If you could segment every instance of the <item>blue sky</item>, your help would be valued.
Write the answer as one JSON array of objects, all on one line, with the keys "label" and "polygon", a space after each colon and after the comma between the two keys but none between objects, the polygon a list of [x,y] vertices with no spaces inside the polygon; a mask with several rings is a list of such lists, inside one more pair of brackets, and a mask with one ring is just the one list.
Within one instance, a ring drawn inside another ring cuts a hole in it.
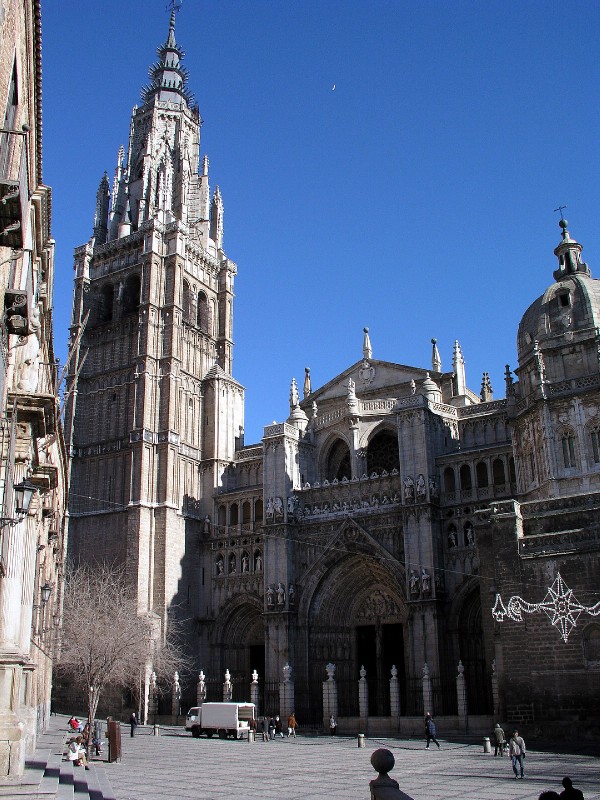
[{"label": "blue sky", "polygon": [[[211,186],[220,185],[225,207],[225,250],[238,265],[234,327],[234,375],[246,388],[246,443],[258,441],[266,424],[287,418],[290,378],[301,380],[308,365],[315,389],[362,357],[362,328],[369,325],[374,358],[429,368],[432,337],[437,337],[444,369],[450,369],[454,339],[461,341],[470,389],[479,392],[483,370],[490,372],[495,398],[504,397],[503,365],[516,366],[516,331],[522,313],[553,279],[560,203],[594,276],[600,277],[598,165],[600,66],[600,4],[591,2],[473,2],[296,1],[185,0],[177,17],[176,38],[185,50],[190,81],[204,121],[200,150],[210,158]],[[44,179],[53,189],[52,231],[56,242],[55,337],[57,355],[64,361],[71,301],[73,249],[91,237],[95,192],[104,170],[113,175],[119,144],[127,144],[130,114],[169,26],[165,0],[44,0],[43,15]]]}]

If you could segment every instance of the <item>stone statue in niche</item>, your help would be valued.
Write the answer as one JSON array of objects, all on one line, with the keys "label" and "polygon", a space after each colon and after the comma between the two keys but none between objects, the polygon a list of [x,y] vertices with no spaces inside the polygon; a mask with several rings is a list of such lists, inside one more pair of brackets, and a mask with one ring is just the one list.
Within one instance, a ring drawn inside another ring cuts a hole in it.
[{"label": "stone statue in niche", "polygon": [[219,558],[216,563],[217,571],[217,575],[223,575],[224,573],[224,563],[222,558]]},{"label": "stone statue in niche", "polygon": [[425,499],[426,495],[426,486],[424,476],[420,473],[417,478],[416,487],[416,491],[417,499],[421,500]]},{"label": "stone statue in niche", "polygon": [[271,585],[267,589],[266,594],[267,607],[272,607],[274,606],[275,594],[274,590]]},{"label": "stone statue in niche", "polygon": [[410,592],[412,596],[418,595],[419,591],[419,578],[415,570],[411,570],[409,581]]},{"label": "stone statue in niche", "polygon": [[242,567],[242,573],[247,573],[249,570],[249,561],[248,557],[245,553],[242,557],[241,561]]},{"label": "stone statue in niche", "polygon": [[266,508],[266,516],[267,520],[272,520],[274,516],[274,509],[273,498],[271,497],[272,498],[268,498]]},{"label": "stone statue in niche", "polygon": [[277,600],[277,604],[281,606],[285,604],[285,590],[281,582],[278,582],[276,589]]},{"label": "stone statue in niche", "polygon": [[424,567],[421,574],[421,580],[422,590],[423,594],[431,594],[431,578],[429,573]]},{"label": "stone statue in niche", "polygon": [[235,574],[237,569],[237,560],[235,554],[232,553],[229,558],[229,573],[231,574]]},{"label": "stone statue in niche", "polygon": [[438,497],[438,492],[436,480],[434,476],[429,476],[429,490],[431,499]]},{"label": "stone statue in niche", "polygon": [[457,541],[457,537],[456,533],[454,529],[451,529],[448,534],[448,546],[449,548],[453,548],[457,547],[458,542]]},{"label": "stone statue in niche", "polygon": [[260,555],[260,552],[256,554],[255,559],[255,565],[254,563],[255,572],[260,572],[262,571],[263,563],[261,553]]},{"label": "stone statue in niche", "polygon": [[288,598],[289,604],[290,606],[294,606],[295,602],[295,589],[294,584],[290,583],[289,585],[288,592]]},{"label": "stone statue in niche", "polygon": [[274,515],[275,519],[282,519],[284,514],[284,509],[283,502],[281,497],[274,497],[273,500]]},{"label": "stone statue in niche", "polygon": [[414,502],[415,496],[414,482],[412,476],[408,476],[403,480],[404,490],[404,496],[405,502],[410,503]]}]

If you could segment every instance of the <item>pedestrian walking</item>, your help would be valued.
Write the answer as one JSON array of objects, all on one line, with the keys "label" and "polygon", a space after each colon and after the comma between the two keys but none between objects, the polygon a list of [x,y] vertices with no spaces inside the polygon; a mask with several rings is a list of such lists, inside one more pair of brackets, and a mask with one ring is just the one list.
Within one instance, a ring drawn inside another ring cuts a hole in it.
[{"label": "pedestrian walking", "polygon": [[427,712],[425,719],[425,727],[426,745],[426,749],[429,749],[430,741],[433,741],[437,746],[439,750],[440,745],[436,738],[436,726],[434,721],[430,712]]},{"label": "pedestrian walking", "polygon": [[270,741],[275,739],[275,721],[273,717],[270,717],[268,725],[269,737]]},{"label": "pedestrian walking", "polygon": [[261,728],[263,742],[269,741],[269,727],[267,718],[263,716],[260,724]]},{"label": "pedestrian walking", "polygon": [[504,730],[502,728],[499,723],[496,723],[494,730],[495,746],[494,756],[503,756],[506,742]]},{"label": "pedestrian walking", "polygon": [[563,800],[584,800],[584,796],[581,790],[574,788],[570,777],[563,777],[562,783],[564,790],[560,793],[559,797]]},{"label": "pedestrian walking", "polygon": [[296,729],[298,725],[293,711],[288,718],[288,728],[287,735],[289,739],[291,737],[296,738]]},{"label": "pedestrian walking", "polygon": [[337,723],[333,715],[330,715],[329,722],[330,735],[332,736],[332,737],[336,735],[337,727]]},{"label": "pedestrian walking", "polygon": [[136,726],[137,728],[138,722],[134,711],[131,715],[130,720],[130,736],[134,738],[135,731]]},{"label": "pedestrian walking", "polygon": [[519,734],[519,733],[516,729],[513,733],[509,742],[509,755],[511,758],[512,766],[515,778],[518,779],[520,773],[520,778],[524,779],[524,761],[526,752],[526,748],[524,740]]}]

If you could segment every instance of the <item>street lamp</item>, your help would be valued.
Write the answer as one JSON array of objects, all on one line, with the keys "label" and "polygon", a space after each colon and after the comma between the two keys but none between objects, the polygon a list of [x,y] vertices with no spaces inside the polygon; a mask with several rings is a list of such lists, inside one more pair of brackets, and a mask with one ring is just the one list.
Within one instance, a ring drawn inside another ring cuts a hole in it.
[{"label": "street lamp", "polygon": [[41,599],[43,606],[47,603],[50,598],[53,586],[47,582],[41,587],[40,594],[41,592]]},{"label": "street lamp", "polygon": [[13,488],[15,503],[15,511],[18,516],[25,516],[29,511],[30,505],[34,494],[37,490],[36,486],[25,479],[21,483],[14,486]]},{"label": "street lamp", "polygon": [[37,487],[26,479],[19,484],[13,485],[14,505],[14,509],[15,517],[0,517],[0,526],[18,524],[28,513],[34,493],[37,491]]}]

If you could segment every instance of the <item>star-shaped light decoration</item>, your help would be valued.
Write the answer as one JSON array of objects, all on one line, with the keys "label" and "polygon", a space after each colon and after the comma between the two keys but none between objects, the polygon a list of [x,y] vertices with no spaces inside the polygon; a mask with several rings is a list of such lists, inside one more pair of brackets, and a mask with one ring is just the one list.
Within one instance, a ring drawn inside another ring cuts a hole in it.
[{"label": "star-shaped light decoration", "polygon": [[564,642],[567,642],[572,629],[576,626],[579,616],[585,612],[592,616],[600,616],[600,601],[592,606],[584,606],[575,597],[572,591],[566,584],[558,572],[556,577],[551,587],[548,587],[546,596],[542,602],[534,604],[529,603],[516,595],[510,597],[507,607],[503,602],[501,596],[497,593],[492,613],[494,619],[499,622],[503,622],[505,615],[515,622],[523,622],[522,614],[543,611],[559,631]]}]

